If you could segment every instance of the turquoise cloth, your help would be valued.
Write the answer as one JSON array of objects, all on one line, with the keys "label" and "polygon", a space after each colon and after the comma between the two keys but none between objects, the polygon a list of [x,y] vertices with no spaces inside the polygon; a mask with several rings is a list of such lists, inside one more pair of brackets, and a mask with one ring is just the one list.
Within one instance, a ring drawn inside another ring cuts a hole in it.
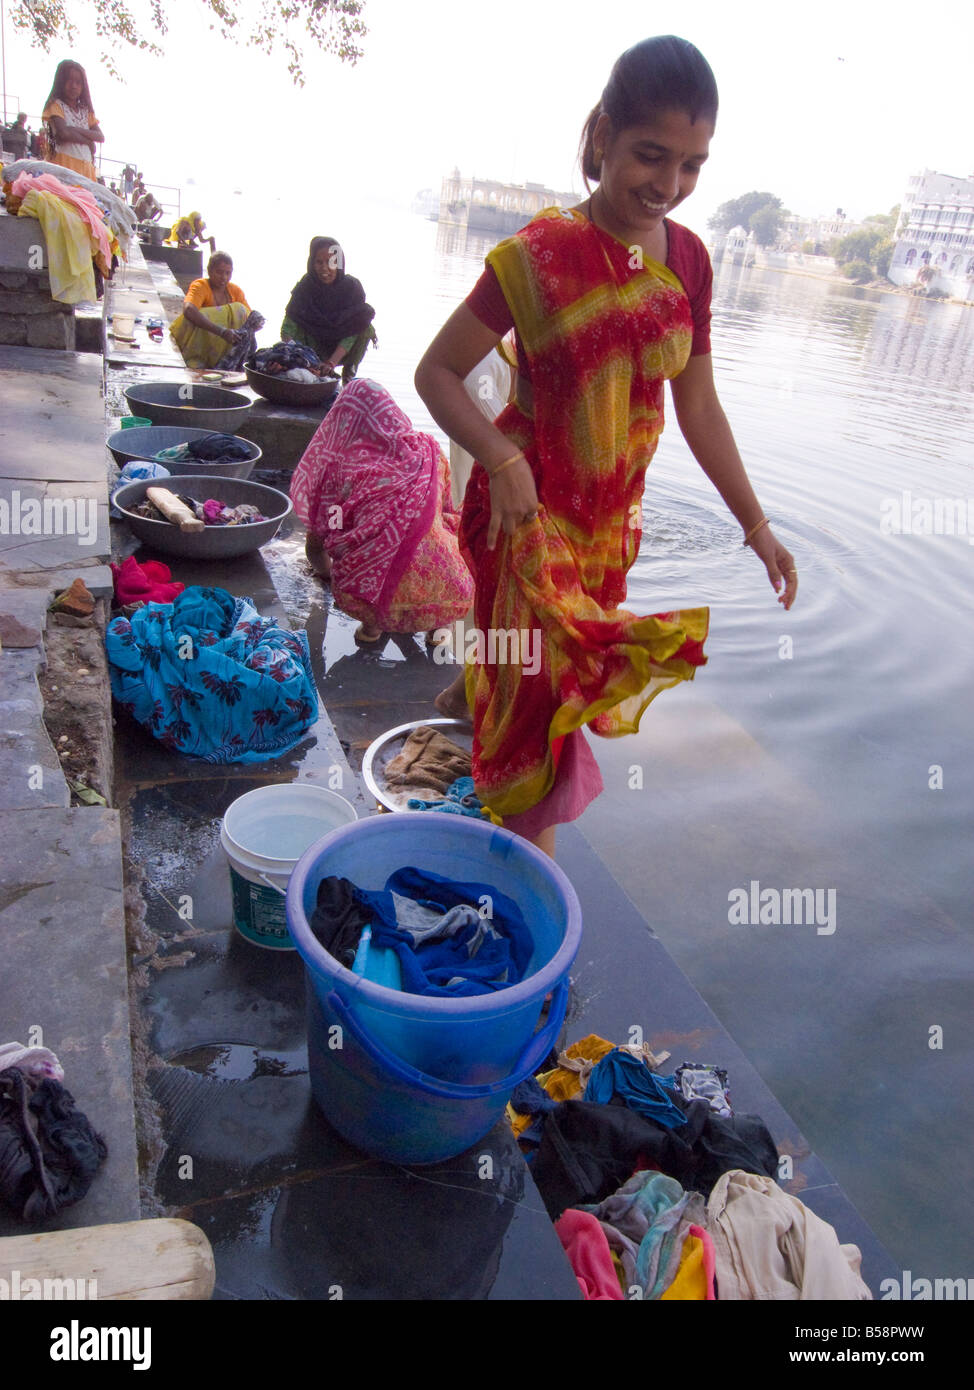
[{"label": "turquoise cloth", "polygon": [[470,776],[458,778],[446,789],[443,799],[433,800],[426,800],[416,797],[410,797],[407,804],[409,810],[415,811],[426,810],[435,810],[440,812],[458,814],[484,819],[484,813],[481,803],[474,790],[474,779]]},{"label": "turquoise cloth", "polygon": [[304,737],[317,718],[318,706],[306,633],[282,629],[271,618],[261,618],[250,598],[237,598],[218,588],[193,586],[180,593],[172,604],[149,603],[130,618],[115,618],[108,626],[105,640],[113,695],[120,705],[171,751],[218,763],[263,761],[284,754]]},{"label": "turquoise cloth", "polygon": [[672,1094],[661,1080],[651,1072],[644,1061],[623,1050],[616,1049],[600,1060],[592,1070],[585,1088],[584,1097],[586,1102],[607,1103],[615,1097],[621,1099],[628,1108],[668,1129],[675,1129],[687,1123],[687,1117],[673,1101]]}]

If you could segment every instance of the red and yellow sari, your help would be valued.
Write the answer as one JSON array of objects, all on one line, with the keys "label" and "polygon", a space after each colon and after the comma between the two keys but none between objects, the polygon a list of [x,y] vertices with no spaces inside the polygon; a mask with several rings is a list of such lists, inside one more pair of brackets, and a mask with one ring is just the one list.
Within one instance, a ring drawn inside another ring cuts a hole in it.
[{"label": "red and yellow sari", "polygon": [[640,549],[643,479],[663,425],[663,381],[680,373],[690,357],[692,321],[689,300],[672,270],[636,255],[577,211],[549,209],[489,254],[530,367],[534,417],[512,402],[494,422],[524,452],[533,472],[540,503],[538,517],[486,549],[490,501],[486,472],[476,468],[465,498],[460,540],[476,577],[476,625],[482,632],[541,630],[541,670],[532,675],[516,662],[482,662],[467,667],[467,687],[475,724],[473,773],[479,797],[498,815],[518,815],[537,805],[554,787],[567,736],[587,723],[596,734],[612,737],[637,731],[644,708],[662,690],[692,677],[703,656],[710,612],[705,607],[641,617],[625,611],[626,576]]}]

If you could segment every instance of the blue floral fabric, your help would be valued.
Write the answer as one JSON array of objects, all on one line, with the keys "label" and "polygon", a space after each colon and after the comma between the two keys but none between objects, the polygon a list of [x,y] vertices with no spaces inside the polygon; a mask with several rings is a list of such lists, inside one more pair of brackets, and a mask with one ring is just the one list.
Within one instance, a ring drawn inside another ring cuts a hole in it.
[{"label": "blue floral fabric", "polygon": [[217,763],[258,762],[284,754],[304,737],[317,718],[318,706],[306,633],[282,629],[272,618],[261,618],[250,598],[237,598],[218,588],[193,586],[180,593],[172,604],[149,603],[130,618],[118,617],[107,626],[106,645],[112,691],[116,701],[169,750]]}]

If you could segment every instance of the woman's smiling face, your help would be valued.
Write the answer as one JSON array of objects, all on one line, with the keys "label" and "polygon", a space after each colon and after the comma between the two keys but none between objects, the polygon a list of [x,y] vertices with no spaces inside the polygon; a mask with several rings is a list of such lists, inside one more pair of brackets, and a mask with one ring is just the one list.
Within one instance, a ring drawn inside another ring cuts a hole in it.
[{"label": "woman's smiling face", "polygon": [[341,248],[333,244],[321,247],[316,252],[312,263],[315,275],[325,284],[331,284],[336,280],[341,263]]},{"label": "woman's smiling face", "polygon": [[688,197],[695,187],[702,166],[708,157],[713,128],[705,116],[693,122],[687,112],[672,110],[660,114],[652,124],[636,126],[613,133],[607,116],[600,116],[594,132],[594,148],[603,152],[600,181],[596,196],[599,209],[614,225],[609,229],[616,235],[635,239],[656,229],[669,212]]}]

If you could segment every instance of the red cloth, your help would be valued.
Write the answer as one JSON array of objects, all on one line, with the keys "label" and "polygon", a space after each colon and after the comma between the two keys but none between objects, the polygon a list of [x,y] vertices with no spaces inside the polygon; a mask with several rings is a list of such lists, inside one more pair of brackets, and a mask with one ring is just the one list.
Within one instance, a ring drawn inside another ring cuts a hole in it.
[{"label": "red cloth", "polygon": [[[693,326],[691,356],[707,354],[711,351],[710,331],[713,272],[708,252],[702,241],[686,227],[667,219],[668,241],[667,265],[680,280],[690,301]],[[502,292],[495,271],[488,265],[481,277],[465,302],[479,320],[503,336],[513,327],[513,317]],[[525,380],[530,380],[530,369],[520,343],[516,340],[518,371]]]},{"label": "red cloth", "polygon": [[600,1223],[592,1213],[568,1208],[554,1225],[586,1301],[624,1301],[606,1235]]},{"label": "red cloth", "polygon": [[186,587],[181,581],[172,581],[170,568],[161,562],[148,560],[141,565],[130,555],[120,566],[111,565],[114,580],[116,601],[120,606],[140,601],[147,602],[170,603]]}]

